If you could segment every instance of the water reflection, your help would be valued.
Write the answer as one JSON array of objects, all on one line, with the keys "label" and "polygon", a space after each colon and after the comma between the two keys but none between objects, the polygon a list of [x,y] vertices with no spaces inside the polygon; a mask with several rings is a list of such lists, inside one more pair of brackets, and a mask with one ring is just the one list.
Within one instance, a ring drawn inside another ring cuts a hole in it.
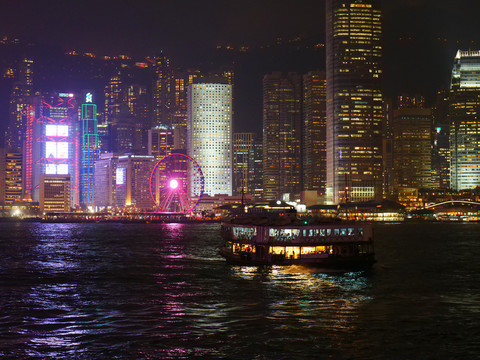
[{"label": "water reflection", "polygon": [[[298,359],[302,358],[363,359],[384,359],[427,358],[430,352],[435,359],[473,358],[480,336],[475,319],[479,312],[480,274],[478,238],[479,227],[462,227],[465,236],[452,247],[452,241],[439,241],[439,236],[430,235],[431,227],[425,230],[420,242],[408,231],[420,231],[404,226],[377,232],[378,265],[373,273],[322,274],[311,268],[295,267],[230,267],[217,253],[221,243],[218,226],[197,224],[0,224],[0,358],[108,359],[113,358],[168,359],[204,358],[209,359]],[[440,340],[453,346],[441,350],[431,339]],[[436,256],[425,257],[433,247]],[[413,337],[421,346],[411,343]]]}]

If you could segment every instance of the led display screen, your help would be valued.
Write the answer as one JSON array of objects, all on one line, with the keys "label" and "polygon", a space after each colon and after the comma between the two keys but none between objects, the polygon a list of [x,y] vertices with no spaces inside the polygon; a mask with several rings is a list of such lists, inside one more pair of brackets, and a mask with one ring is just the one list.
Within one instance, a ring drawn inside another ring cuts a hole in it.
[{"label": "led display screen", "polygon": [[126,169],[121,168],[117,168],[116,171],[116,184],[119,185],[123,185],[124,183],[124,170]]},{"label": "led display screen", "polygon": [[68,157],[68,142],[53,142],[47,141],[46,143],[45,141],[46,158],[65,159],[69,158]]},{"label": "led display screen", "polygon": [[45,135],[48,136],[58,136],[67,137],[68,135],[68,125],[61,125],[47,124],[45,130]]}]

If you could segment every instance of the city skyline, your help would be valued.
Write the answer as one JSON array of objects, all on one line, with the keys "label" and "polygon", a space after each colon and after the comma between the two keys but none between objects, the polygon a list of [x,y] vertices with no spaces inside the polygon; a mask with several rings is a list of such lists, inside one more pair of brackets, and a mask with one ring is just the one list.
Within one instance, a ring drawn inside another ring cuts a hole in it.
[{"label": "city skyline", "polygon": [[[199,63],[189,68],[166,52],[145,56],[123,54],[107,55],[75,49],[73,39],[69,49],[48,53],[54,42],[32,45],[8,36],[0,38],[0,51],[8,54],[1,62],[2,86],[9,85],[7,122],[3,121],[6,137],[5,168],[16,152],[22,152],[22,199],[39,200],[40,175],[68,175],[72,207],[90,208],[96,204],[95,162],[103,160],[101,154],[112,153],[113,159],[129,156],[143,165],[126,165],[123,173],[115,173],[116,197],[124,184],[126,191],[114,206],[151,207],[154,203],[142,199],[146,193],[157,194],[151,183],[133,180],[140,168],[146,170],[153,154],[155,162],[176,152],[191,158],[201,169],[205,195],[243,196],[246,190],[256,200],[282,200],[311,205],[383,200],[415,201],[423,190],[438,189],[468,190],[480,183],[477,175],[469,165],[476,148],[462,145],[478,141],[468,133],[477,128],[475,90],[465,99],[463,87],[477,87],[476,59],[462,65],[463,58],[477,53],[459,48],[454,62],[450,59],[449,90],[430,84],[437,94],[434,108],[431,95],[414,91],[391,92],[397,85],[388,74],[388,39],[396,29],[388,18],[393,3],[384,4],[379,0],[327,0],[323,11],[325,39],[317,40],[306,35],[276,37],[270,46],[260,38],[251,46],[247,31],[242,46],[219,42],[211,49],[209,66]],[[245,117],[257,105],[244,106],[247,98],[262,100],[261,116]],[[261,95],[250,82],[261,70],[263,79]],[[407,43],[418,40],[418,35],[401,35],[396,41]],[[457,186],[456,173],[467,174],[468,184]],[[428,2],[406,2],[405,8],[413,7],[420,11]],[[465,127],[464,103],[468,106],[469,126]],[[420,87],[428,81],[428,76],[415,78]],[[192,46],[191,62],[195,63],[198,54]],[[101,181],[111,182],[112,171]],[[12,172],[11,183],[15,192],[15,176]],[[446,55],[438,58],[440,63],[449,60]],[[436,40],[447,44],[449,39],[440,37]],[[281,62],[275,55],[288,54]],[[272,59],[273,63],[262,62],[261,57]],[[94,9],[98,12],[107,9],[103,5]],[[254,69],[244,65],[253,60]],[[296,71],[284,71],[287,64]],[[297,65],[288,56],[299,58]],[[107,166],[117,167],[114,159]]]},{"label": "city skyline", "polygon": [[[236,84],[236,111],[234,119],[235,130],[261,132],[261,79],[265,74],[275,71],[294,71],[302,73],[317,70],[325,70],[324,48],[314,46],[325,42],[324,2],[308,1],[293,5],[286,2],[264,2],[260,5],[250,2],[212,3],[212,9],[184,1],[182,8],[172,4],[152,5],[146,2],[120,4],[102,0],[101,4],[85,1],[71,9],[55,6],[54,1],[46,1],[38,10],[31,0],[6,5],[1,14],[0,36],[7,35],[10,40],[18,37],[23,44],[36,44],[49,54],[62,54],[76,49],[80,54],[92,52],[98,55],[128,54],[137,58],[164,52],[173,59],[175,66],[211,68],[215,64],[235,62],[239,79]],[[449,85],[451,61],[459,47],[466,50],[480,47],[473,15],[480,5],[462,1],[452,8],[447,1],[394,1],[383,2],[385,30],[384,35],[384,82],[387,97],[395,98],[399,93],[422,93],[431,104],[437,90]],[[69,81],[65,75],[60,81],[47,70],[37,81],[37,86],[47,84],[50,90],[61,90],[57,83]],[[11,84],[0,78],[0,94],[8,93]],[[182,15],[183,26],[179,29],[172,14]],[[8,67],[7,55],[0,62],[3,71]],[[23,22],[12,22],[18,14],[22,14]],[[0,101],[0,114],[6,111],[6,105]],[[0,55],[6,50],[0,46]]]}]

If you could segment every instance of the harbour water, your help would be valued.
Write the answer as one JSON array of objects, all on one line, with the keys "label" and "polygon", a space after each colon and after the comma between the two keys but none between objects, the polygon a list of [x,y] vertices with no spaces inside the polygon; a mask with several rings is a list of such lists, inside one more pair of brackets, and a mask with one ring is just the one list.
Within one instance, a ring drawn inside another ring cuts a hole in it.
[{"label": "harbour water", "polygon": [[0,358],[13,359],[372,359],[480,359],[480,224],[450,224],[432,223],[375,225],[377,263],[370,272],[324,274],[300,267],[230,267],[217,253],[220,243],[219,224],[104,224],[0,223]]}]

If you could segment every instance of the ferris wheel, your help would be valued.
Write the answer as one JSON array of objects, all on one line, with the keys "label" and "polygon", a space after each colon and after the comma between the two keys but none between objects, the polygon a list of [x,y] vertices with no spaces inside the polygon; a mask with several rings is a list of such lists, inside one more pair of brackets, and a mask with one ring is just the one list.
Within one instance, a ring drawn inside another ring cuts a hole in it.
[{"label": "ferris wheel", "polygon": [[163,212],[189,213],[193,212],[204,192],[204,177],[200,167],[191,157],[180,153],[174,153],[161,158],[155,165],[150,176],[150,193],[158,211]]}]

